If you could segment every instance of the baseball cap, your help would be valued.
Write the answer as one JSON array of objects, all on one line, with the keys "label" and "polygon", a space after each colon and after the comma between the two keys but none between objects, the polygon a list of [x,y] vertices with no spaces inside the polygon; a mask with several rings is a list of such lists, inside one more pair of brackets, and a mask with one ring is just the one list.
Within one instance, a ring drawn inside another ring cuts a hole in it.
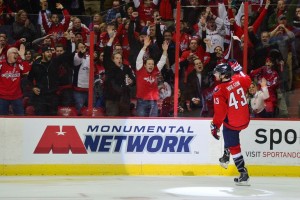
[{"label": "baseball cap", "polygon": [[122,16],[120,15],[122,14],[118,13],[115,15],[115,19],[116,19],[120,17]]},{"label": "baseball cap", "polygon": [[140,33],[140,35],[148,35],[147,32],[147,30],[143,29]]},{"label": "baseball cap", "polygon": [[49,46],[43,46],[42,49],[42,53],[44,53],[46,51],[52,51],[51,47]]}]

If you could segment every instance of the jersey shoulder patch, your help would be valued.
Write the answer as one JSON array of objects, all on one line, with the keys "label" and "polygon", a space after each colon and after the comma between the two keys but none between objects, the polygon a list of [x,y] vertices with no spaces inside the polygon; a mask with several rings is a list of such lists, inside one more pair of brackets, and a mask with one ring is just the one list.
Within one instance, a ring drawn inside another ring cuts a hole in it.
[{"label": "jersey shoulder patch", "polygon": [[216,93],[221,89],[217,86],[216,86],[213,91],[213,93]]}]

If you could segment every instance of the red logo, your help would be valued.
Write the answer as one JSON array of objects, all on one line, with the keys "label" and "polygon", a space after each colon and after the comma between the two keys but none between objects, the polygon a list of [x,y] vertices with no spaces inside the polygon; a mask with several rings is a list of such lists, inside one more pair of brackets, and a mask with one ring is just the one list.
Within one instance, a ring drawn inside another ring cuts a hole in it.
[{"label": "red logo", "polygon": [[87,152],[75,127],[73,126],[47,126],[47,127],[42,136],[34,152],[36,154],[46,154],[50,153],[51,149],[53,154],[68,154],[70,149],[72,153],[77,154],[87,154]]}]

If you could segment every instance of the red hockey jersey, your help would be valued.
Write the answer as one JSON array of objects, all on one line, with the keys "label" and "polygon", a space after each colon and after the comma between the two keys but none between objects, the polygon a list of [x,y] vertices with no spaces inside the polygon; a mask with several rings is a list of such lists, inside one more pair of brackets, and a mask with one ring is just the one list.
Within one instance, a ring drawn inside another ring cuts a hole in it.
[{"label": "red hockey jersey", "polygon": [[0,60],[0,98],[8,100],[15,100],[22,97],[21,82],[21,75],[28,72],[30,68],[29,67],[28,63],[22,62],[24,63],[16,63],[12,65],[8,64],[6,60],[2,60],[1,62]]},{"label": "red hockey jersey", "polygon": [[251,84],[251,80],[249,76],[244,74],[245,73],[240,72],[240,74],[234,75],[231,80],[221,83],[215,87],[213,96],[214,100],[214,113],[213,122],[219,129],[222,124],[227,127],[233,130],[240,130],[244,129],[248,126],[250,119],[248,104],[246,96],[247,91]]},{"label": "red hockey jersey", "polygon": [[140,70],[136,71],[136,80],[137,84],[136,97],[145,100],[157,100],[159,99],[158,82],[157,78],[159,74],[159,70],[157,66],[156,65],[151,73],[148,73],[145,67],[143,66]]}]

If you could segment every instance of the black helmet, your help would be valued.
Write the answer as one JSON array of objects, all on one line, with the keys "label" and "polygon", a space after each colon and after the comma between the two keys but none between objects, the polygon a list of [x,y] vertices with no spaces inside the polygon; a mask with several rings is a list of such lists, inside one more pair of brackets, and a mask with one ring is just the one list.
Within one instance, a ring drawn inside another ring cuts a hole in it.
[{"label": "black helmet", "polygon": [[221,63],[217,65],[214,69],[213,73],[218,72],[222,75],[225,75],[225,78],[230,78],[232,75],[232,70],[229,64],[227,63]]}]

